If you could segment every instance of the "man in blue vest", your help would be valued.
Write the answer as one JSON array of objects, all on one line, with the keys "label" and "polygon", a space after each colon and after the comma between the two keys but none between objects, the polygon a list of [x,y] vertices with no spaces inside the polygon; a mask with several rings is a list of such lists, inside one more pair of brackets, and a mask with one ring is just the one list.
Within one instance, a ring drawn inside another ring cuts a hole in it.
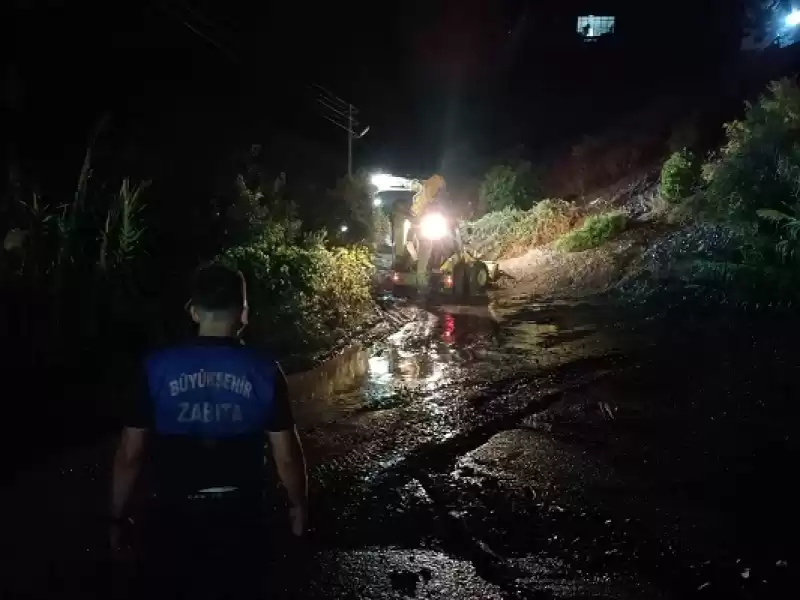
[{"label": "man in blue vest", "polygon": [[198,327],[198,336],[186,344],[152,354],[145,360],[142,389],[126,421],[114,462],[110,508],[112,523],[121,522],[144,457],[147,438],[152,438],[152,456],[158,508],[146,549],[145,562],[155,566],[159,587],[172,580],[177,590],[159,589],[160,593],[181,594],[194,585],[206,590],[215,582],[222,583],[225,595],[245,593],[265,571],[266,526],[265,441],[269,442],[276,469],[288,496],[290,529],[295,536],[304,535],[307,519],[307,475],[302,450],[290,410],[285,376],[277,363],[243,346],[238,337],[247,322],[246,288],[242,274],[217,264],[199,270],[188,310]]}]

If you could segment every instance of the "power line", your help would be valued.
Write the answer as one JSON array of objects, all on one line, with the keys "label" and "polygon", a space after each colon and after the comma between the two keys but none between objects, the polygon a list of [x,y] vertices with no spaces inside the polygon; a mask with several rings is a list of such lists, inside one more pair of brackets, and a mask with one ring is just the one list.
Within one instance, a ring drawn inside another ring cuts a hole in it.
[{"label": "power line", "polygon": [[352,126],[348,125],[347,122],[344,123],[328,116],[320,113],[316,113],[316,115],[327,120],[343,130],[354,135],[356,139],[360,136],[356,135],[361,127],[361,124],[353,120]]},{"label": "power line", "polygon": [[206,17],[196,9],[183,2],[179,0],[171,0],[185,10],[197,20],[203,23],[207,26],[213,29],[213,28],[220,29],[218,25],[213,22]]},{"label": "power line", "polygon": [[342,124],[329,117],[325,115],[320,114],[319,116],[335,125],[341,129],[349,133],[353,133],[352,132],[348,126],[344,124]]},{"label": "power line", "polygon": [[355,134],[361,125],[359,121],[347,115],[343,115],[339,113],[332,113],[324,111],[315,111],[315,114],[326,119],[347,131],[351,131]]},{"label": "power line", "polygon": [[[352,176],[352,143],[354,139],[360,139],[368,131],[369,127],[357,134],[355,130],[360,130],[361,126],[354,117],[359,111],[353,104],[344,100],[325,87],[312,82],[309,87],[315,91],[317,105],[326,110],[328,114],[318,113],[318,115],[348,133],[348,175]],[[194,33],[211,44],[240,67],[240,62],[237,56],[223,45],[181,15],[174,13],[167,5],[154,0],[154,6],[178,21]],[[208,27],[215,28],[213,22],[179,0],[174,0],[197,21],[201,21]],[[339,119],[346,119],[346,123],[341,123]],[[216,26],[217,31],[222,29]]]},{"label": "power line", "polygon": [[353,106],[348,102],[342,99],[332,92],[320,84],[312,83],[311,87],[315,88],[320,91],[326,96],[330,99],[331,103],[336,104],[338,103],[343,110],[349,110],[347,109]]},{"label": "power line", "polygon": [[[224,29],[195,9],[180,0],[172,0],[168,2],[154,0],[153,5],[167,15],[179,22],[191,31],[212,45],[234,62],[239,64],[239,58],[223,44],[186,18],[173,8],[176,4],[191,15],[194,19],[207,27],[224,33]],[[317,83],[312,82],[306,86],[316,94],[315,101],[324,108],[352,123],[354,128],[358,123],[353,117],[360,112],[358,108],[347,102],[327,88]]]},{"label": "power line", "polygon": [[212,45],[234,62],[238,64],[238,57],[224,46],[220,43],[202,31],[182,16],[174,12],[166,4],[159,2],[154,2],[153,6],[166,14],[172,18],[177,20],[191,31]]},{"label": "power line", "polygon": [[327,108],[333,112],[347,118],[350,116],[349,107],[347,107],[343,110],[338,110],[340,109],[335,108],[324,101],[323,99],[317,98],[316,101],[317,103],[326,108]]}]

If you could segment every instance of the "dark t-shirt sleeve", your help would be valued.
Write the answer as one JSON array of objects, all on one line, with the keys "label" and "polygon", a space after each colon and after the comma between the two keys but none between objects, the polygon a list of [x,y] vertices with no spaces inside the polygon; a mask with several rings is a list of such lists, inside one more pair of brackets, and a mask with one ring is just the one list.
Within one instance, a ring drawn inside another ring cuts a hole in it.
[{"label": "dark t-shirt sleeve", "polygon": [[153,426],[154,416],[153,402],[150,396],[148,381],[146,372],[144,366],[140,366],[136,373],[135,380],[133,387],[130,392],[126,394],[127,400],[123,425],[127,427],[143,429],[148,429]]},{"label": "dark t-shirt sleeve", "polygon": [[294,428],[294,420],[291,409],[288,391],[288,384],[284,372],[276,361],[275,366],[276,370],[275,379],[272,410],[270,411],[266,425],[266,430],[273,432],[288,430]]}]

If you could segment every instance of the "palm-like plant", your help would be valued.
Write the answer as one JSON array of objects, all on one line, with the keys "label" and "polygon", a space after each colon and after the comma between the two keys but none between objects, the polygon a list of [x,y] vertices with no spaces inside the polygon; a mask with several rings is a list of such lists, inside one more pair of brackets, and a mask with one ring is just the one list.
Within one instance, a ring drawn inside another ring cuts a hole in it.
[{"label": "palm-like plant", "polygon": [[787,208],[789,212],[785,212],[773,209],[761,209],[757,211],[759,218],[774,224],[778,229],[781,239],[775,244],[775,250],[785,262],[789,262],[797,256],[798,246],[800,246],[800,206],[796,205]]},{"label": "palm-like plant", "polygon": [[101,272],[105,273],[127,262],[137,254],[144,231],[141,219],[141,213],[144,207],[140,197],[150,182],[146,182],[132,186],[128,179],[124,179],[111,207],[108,209],[104,223],[101,229],[101,239],[98,262]]}]

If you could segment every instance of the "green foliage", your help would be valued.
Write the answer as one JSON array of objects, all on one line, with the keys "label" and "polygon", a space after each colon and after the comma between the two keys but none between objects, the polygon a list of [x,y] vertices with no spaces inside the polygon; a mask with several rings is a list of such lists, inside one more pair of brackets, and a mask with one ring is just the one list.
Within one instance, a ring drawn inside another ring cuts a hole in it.
[{"label": "green foliage", "polygon": [[533,247],[551,242],[570,230],[578,220],[577,209],[571,204],[559,199],[545,199],[529,210],[506,209],[490,213],[467,225],[467,232],[464,236],[468,244],[478,253],[496,256],[507,256],[526,251]]},{"label": "green foliage", "polygon": [[496,165],[487,172],[479,189],[479,195],[482,205],[489,211],[499,211],[511,208],[524,209],[529,208],[532,204],[538,191],[533,171],[530,162],[522,161],[514,165]]},{"label": "green foliage", "polygon": [[41,200],[37,193],[33,193],[30,202],[19,200],[22,210],[22,217],[18,223],[19,227],[14,228],[7,233],[5,249],[15,253],[17,259],[12,270],[14,276],[38,280],[51,274],[55,263],[55,258],[52,251],[55,240],[55,234],[59,216],[58,212]]},{"label": "green foliage", "polygon": [[122,266],[135,258],[142,250],[142,237],[144,230],[141,215],[143,208],[141,197],[149,182],[131,187],[127,178],[122,183],[119,193],[107,211],[106,217],[100,232],[101,239],[98,264],[101,270],[106,273],[111,270]]},{"label": "green foliage", "polygon": [[692,195],[701,182],[701,165],[692,152],[685,148],[672,154],[664,164],[661,173],[661,196],[670,202],[678,202]]},{"label": "green foliage", "polygon": [[34,193],[30,202],[22,202],[23,214],[18,230],[24,233],[25,244],[16,250],[21,254],[20,268],[11,275],[23,282],[27,281],[46,288],[52,294],[59,295],[67,292],[66,285],[73,286],[77,285],[90,287],[101,278],[106,278],[144,254],[143,234],[144,230],[143,212],[145,208],[142,199],[149,182],[131,185],[128,179],[123,179],[118,193],[112,196],[103,194],[91,196],[91,203],[87,202],[90,167],[89,163],[90,151],[87,151],[77,188],[71,203],[58,206],[44,202]]},{"label": "green foliage", "polygon": [[363,243],[372,241],[374,234],[373,208],[371,193],[372,189],[367,172],[360,172],[353,177],[345,176],[338,181],[335,189],[329,192],[329,198],[339,210],[335,211],[341,215],[342,224],[346,224],[348,228],[346,237],[348,241]]},{"label": "green foliage", "polygon": [[389,216],[383,207],[373,207],[373,223],[374,239],[377,244],[384,244],[386,239],[391,236],[391,222]]},{"label": "green foliage", "polygon": [[731,300],[740,307],[767,305],[793,305],[797,299],[797,291],[800,279],[797,273],[782,267],[770,265],[755,257],[749,257],[736,260],[718,260],[696,259],[691,264],[691,282],[702,283],[711,288],[721,290],[727,301]]},{"label": "green foliage", "polygon": [[465,230],[464,237],[467,242],[474,245],[488,245],[506,236],[517,221],[524,217],[525,211],[509,208],[501,210],[487,213],[478,219],[469,223],[465,224]]},{"label": "green foliage", "polygon": [[758,223],[757,211],[764,208],[782,210],[787,206],[795,206],[800,196],[800,97],[800,89],[794,81],[784,79],[770,84],[767,92],[754,104],[748,104],[744,119],[725,125],[727,140],[713,164],[704,169],[709,180],[707,200],[720,217],[750,229],[756,228]]},{"label": "green foliage", "polygon": [[359,247],[330,249],[324,246],[324,234],[306,235],[303,245],[288,245],[279,232],[265,231],[263,235],[246,245],[229,248],[217,258],[222,262],[242,270],[248,282],[248,291],[251,308],[251,324],[248,331],[259,340],[298,350],[309,345],[321,346],[340,329],[359,325],[372,306],[370,285],[372,270],[371,256],[367,248]]},{"label": "green foliage", "polygon": [[613,239],[626,229],[628,225],[628,216],[621,212],[610,212],[588,217],[580,228],[574,230],[561,237],[556,244],[558,248],[569,252],[582,251],[597,247]]},{"label": "green foliage", "polygon": [[776,225],[779,239],[775,245],[775,249],[782,261],[787,262],[795,260],[798,256],[798,251],[800,244],[800,206],[789,207],[793,214],[789,214],[772,209],[761,209],[757,211],[758,217]]},{"label": "green foliage", "polygon": [[45,349],[40,351],[56,361],[77,360],[82,352],[99,348],[113,339],[124,348],[131,336],[140,334],[147,304],[141,289],[142,260],[145,256],[143,193],[148,184],[133,184],[123,179],[117,194],[107,194],[102,187],[89,186],[91,170],[91,147],[87,150],[74,195],[68,203],[45,202],[35,193],[29,202],[21,202],[21,212],[11,225],[16,244],[7,244],[0,279],[3,295],[11,301],[23,304],[32,303],[42,308],[36,315],[36,322],[23,327],[45,335],[44,339],[32,337],[24,342]]},{"label": "green foliage", "polygon": [[285,177],[280,176],[273,181],[254,167],[249,167],[247,174],[240,174],[235,178],[233,200],[228,205],[226,213],[226,242],[232,245],[246,244],[260,236],[266,228],[277,234],[274,224],[281,222],[283,234],[290,240],[298,235],[302,224],[298,218],[295,205],[283,195],[282,191],[285,184]]},{"label": "green foliage", "polygon": [[[244,171],[236,180],[234,202],[230,204],[227,216],[228,246],[217,258],[242,270],[248,281],[251,321],[248,332],[260,342],[276,344],[283,351],[296,351],[323,346],[342,329],[358,325],[372,306],[370,285],[372,264],[369,253],[361,247],[329,248],[326,244],[329,235],[324,230],[301,233],[302,225],[294,205],[287,196],[285,175],[271,176],[260,162],[260,147],[253,146]],[[366,172],[353,177],[345,177],[339,180],[335,189],[329,192],[325,220],[334,233],[333,238],[339,243],[350,241],[371,241],[377,221],[373,211],[371,193]],[[349,227],[344,237],[338,227],[344,223]]]},{"label": "green foliage", "polygon": [[703,197],[702,208],[707,215],[734,231],[740,241],[739,246],[748,250],[726,267],[728,273],[736,272],[737,277],[726,280],[741,286],[746,279],[774,289],[792,287],[785,282],[796,282],[795,273],[799,257],[800,230],[800,88],[795,81],[785,79],[772,83],[756,103],[747,104],[744,119],[726,124],[726,143],[703,170],[708,185]]},{"label": "green foliage", "polygon": [[321,321],[331,329],[358,326],[369,309],[373,306],[370,286],[374,267],[370,250],[363,246],[328,248],[320,245],[311,249],[316,262],[317,274],[313,283],[315,307]]}]

